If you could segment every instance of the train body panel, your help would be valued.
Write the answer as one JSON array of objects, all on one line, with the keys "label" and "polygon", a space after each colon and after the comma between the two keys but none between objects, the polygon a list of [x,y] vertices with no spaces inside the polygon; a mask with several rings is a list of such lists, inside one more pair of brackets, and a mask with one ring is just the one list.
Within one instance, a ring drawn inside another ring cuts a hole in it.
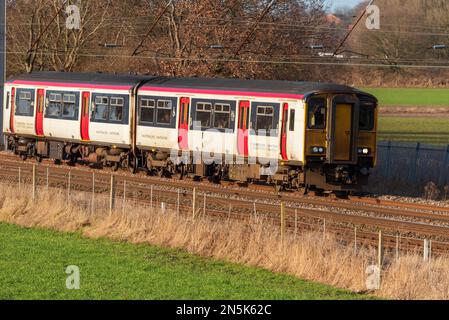
[{"label": "train body panel", "polygon": [[5,85],[5,94],[3,131],[9,138],[9,147],[23,156],[54,157],[73,160],[81,158],[87,161],[136,169],[143,168],[151,172],[175,174],[189,172],[196,176],[212,176],[216,179],[247,180],[261,180],[292,188],[302,185],[334,190],[351,190],[363,184],[376,161],[377,99],[353,88],[338,85],[295,82],[237,80],[229,79],[174,78],[93,74],[36,73],[17,77]]}]

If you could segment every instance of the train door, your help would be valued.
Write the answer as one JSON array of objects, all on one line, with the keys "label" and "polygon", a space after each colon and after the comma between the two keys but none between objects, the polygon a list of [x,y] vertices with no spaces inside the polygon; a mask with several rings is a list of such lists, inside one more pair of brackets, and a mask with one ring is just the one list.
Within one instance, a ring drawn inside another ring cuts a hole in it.
[{"label": "train door", "polygon": [[288,117],[288,121],[286,121],[285,136],[286,134],[286,145],[285,147],[289,161],[300,161],[303,159],[300,151],[304,150],[304,139],[302,138],[304,134],[304,126],[300,124],[304,124],[304,110],[301,112],[299,107],[289,103],[289,107],[287,109]]},{"label": "train door", "polygon": [[10,107],[10,113],[9,124],[10,132],[14,134],[15,132],[15,128],[14,123],[15,119],[14,119],[16,104],[15,106],[16,96],[16,88],[12,88],[11,91],[11,95],[10,100],[11,98]]},{"label": "train door", "polygon": [[90,141],[89,130],[89,122],[90,112],[89,108],[90,102],[90,93],[88,92],[83,92],[82,95],[81,122],[80,126],[81,130],[81,139],[84,141]]},{"label": "train door", "polygon": [[238,140],[237,142],[239,155],[246,157],[249,155],[248,149],[249,150],[248,146],[249,128],[249,124],[250,114],[249,116],[250,105],[249,101],[240,101],[238,115],[239,115],[238,122]]},{"label": "train door", "polygon": [[281,155],[283,160],[288,160],[287,141],[288,130],[289,116],[289,106],[288,102],[283,104],[282,112],[282,116],[281,137]]},{"label": "train door", "polygon": [[40,137],[44,136],[44,115],[45,95],[45,90],[43,89],[38,89],[37,92],[37,97],[35,123],[36,135]]},{"label": "train door", "polygon": [[189,146],[188,133],[189,135],[190,103],[190,99],[188,98],[181,98],[180,102],[179,123],[179,129],[178,138],[179,148],[182,150],[188,150]]},{"label": "train door", "polygon": [[338,96],[334,98],[332,106],[332,112],[331,116],[332,122],[331,139],[332,143],[331,154],[331,161],[342,162],[354,162],[354,147],[355,143],[354,138],[354,128],[356,119],[354,119],[355,109],[356,104],[351,97],[342,97]]}]

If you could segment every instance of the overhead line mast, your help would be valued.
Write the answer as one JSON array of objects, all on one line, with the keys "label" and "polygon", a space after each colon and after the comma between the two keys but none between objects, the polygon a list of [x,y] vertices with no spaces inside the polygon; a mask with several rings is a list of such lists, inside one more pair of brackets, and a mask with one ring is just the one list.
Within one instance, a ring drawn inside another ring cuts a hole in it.
[{"label": "overhead line mast", "polygon": [[244,40],[240,45],[234,54],[234,58],[238,57],[241,51],[248,41],[250,37],[254,34],[258,27],[261,22],[269,12],[276,2],[276,0],[272,0],[266,7],[261,15],[248,33]]},{"label": "overhead line mast", "polygon": [[132,54],[132,56],[135,56],[140,54],[139,50],[143,45],[144,43],[153,31],[163,16],[167,11],[170,6],[173,2],[173,0],[170,0],[158,16],[155,21],[146,34],[142,39],[138,46],[135,49]]},{"label": "overhead line mast", "polygon": [[358,18],[357,20],[350,30],[344,38],[340,43],[335,50],[333,54],[334,57],[339,54],[339,51],[349,38],[352,33],[360,22],[366,13],[367,8],[368,7],[372,5],[374,2],[374,0],[371,0],[367,7],[363,10],[361,14]]}]

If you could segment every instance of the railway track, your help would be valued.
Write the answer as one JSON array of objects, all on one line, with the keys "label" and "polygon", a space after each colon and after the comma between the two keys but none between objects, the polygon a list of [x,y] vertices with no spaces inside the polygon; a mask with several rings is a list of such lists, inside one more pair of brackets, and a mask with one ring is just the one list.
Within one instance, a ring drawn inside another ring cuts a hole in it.
[{"label": "railway track", "polygon": [[[351,228],[358,228],[358,238],[366,243],[377,242],[375,231],[382,230],[386,233],[384,237],[385,244],[393,248],[397,246],[397,234],[413,236],[419,239],[402,239],[401,246],[409,248],[422,246],[421,238],[435,239],[434,252],[449,252],[449,245],[439,241],[449,241],[449,208],[366,198],[351,197],[345,200],[312,197],[285,192],[276,193],[265,187],[257,186],[245,188],[229,183],[215,185],[208,182],[181,181],[147,176],[143,173],[135,175],[125,172],[113,172],[109,169],[97,170],[82,166],[69,167],[65,165],[57,166],[48,161],[36,166],[39,185],[49,185],[53,187],[65,187],[70,176],[71,189],[75,190],[88,191],[94,188],[97,193],[108,192],[110,185],[110,176],[114,174],[118,197],[123,196],[144,203],[159,204],[163,203],[175,209],[185,211],[192,206],[192,190],[195,189],[199,196],[197,201],[200,205],[203,197],[208,200],[201,209],[208,215],[220,218],[246,219],[251,217],[254,211],[277,226],[281,224],[279,215],[281,202],[286,204],[285,216],[287,229],[297,231],[299,225],[324,229],[352,242]],[[18,181],[19,172],[22,180],[31,179],[34,160],[22,161],[10,154],[0,153],[0,180],[12,182]],[[320,222],[324,221],[324,227]]]}]

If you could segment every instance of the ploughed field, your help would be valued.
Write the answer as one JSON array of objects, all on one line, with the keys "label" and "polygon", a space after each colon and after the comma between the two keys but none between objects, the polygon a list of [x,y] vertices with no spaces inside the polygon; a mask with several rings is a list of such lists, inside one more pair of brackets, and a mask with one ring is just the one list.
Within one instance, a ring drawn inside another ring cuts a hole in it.
[{"label": "ploughed field", "polygon": [[[290,300],[313,299],[364,299],[369,297],[354,294],[327,286],[297,279],[291,276],[277,274],[261,269],[242,266],[194,256],[180,250],[164,249],[152,246],[121,243],[103,239],[95,240],[84,238],[78,234],[65,233],[36,229],[29,229],[0,223],[0,242],[3,246],[0,255],[0,299],[219,299],[283,299]],[[66,285],[66,268],[73,265],[80,267],[80,290],[67,290]]]}]

